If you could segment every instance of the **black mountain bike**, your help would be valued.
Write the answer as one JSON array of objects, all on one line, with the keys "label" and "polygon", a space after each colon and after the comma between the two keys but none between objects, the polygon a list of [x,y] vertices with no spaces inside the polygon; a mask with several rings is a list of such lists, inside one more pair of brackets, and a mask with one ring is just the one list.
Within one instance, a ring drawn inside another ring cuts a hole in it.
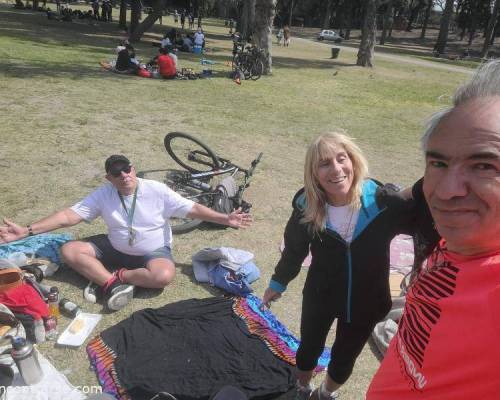
[{"label": "black mountain bike", "polygon": [[[243,200],[243,193],[249,185],[255,168],[260,161],[262,152],[255,158],[248,169],[243,168],[224,158],[220,157],[198,138],[182,132],[171,132],[164,137],[164,144],[167,152],[171,157],[184,170],[170,169],[151,170],[138,172],[138,177],[160,180],[172,189],[184,197],[224,213],[229,213],[240,207],[245,213],[250,210],[251,204]],[[174,234],[186,233],[198,227],[202,221],[197,219],[181,218],[171,218],[170,223]]]},{"label": "black mountain bike", "polygon": [[240,71],[243,73],[245,80],[251,79],[252,80],[258,80],[264,71],[264,50],[252,45],[247,46],[244,48],[242,44],[235,47],[232,64],[233,71],[237,72]]}]

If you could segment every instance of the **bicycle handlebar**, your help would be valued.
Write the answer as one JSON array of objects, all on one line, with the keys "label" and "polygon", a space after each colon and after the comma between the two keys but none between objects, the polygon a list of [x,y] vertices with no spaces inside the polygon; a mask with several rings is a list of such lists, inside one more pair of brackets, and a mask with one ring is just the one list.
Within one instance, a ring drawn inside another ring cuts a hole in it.
[{"label": "bicycle handlebar", "polygon": [[263,153],[262,152],[258,154],[257,158],[253,160],[250,167],[247,171],[247,177],[251,177],[253,175],[253,171],[254,171],[257,165],[260,161],[263,155]]}]

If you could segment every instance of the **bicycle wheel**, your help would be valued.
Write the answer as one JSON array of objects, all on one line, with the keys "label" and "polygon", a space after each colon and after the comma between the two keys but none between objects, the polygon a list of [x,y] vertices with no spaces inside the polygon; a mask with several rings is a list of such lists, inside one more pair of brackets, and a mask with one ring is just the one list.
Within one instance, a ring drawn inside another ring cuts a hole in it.
[{"label": "bicycle wheel", "polygon": [[256,59],[253,64],[252,66],[250,78],[255,81],[256,80],[258,80],[261,76],[264,70],[264,66],[263,62],[259,59]]},{"label": "bicycle wheel", "polygon": [[[199,189],[193,188],[187,185],[185,176],[186,172],[177,170],[168,170],[165,175],[165,184],[173,190],[182,196],[204,205],[208,207],[212,206],[213,196],[210,192],[205,192]],[[184,218],[170,217],[170,224],[173,234],[181,234],[190,232],[200,225],[204,221],[197,219]],[[209,183],[208,179],[205,183]]]},{"label": "bicycle wheel", "polygon": [[240,57],[240,69],[244,76],[245,80],[246,80],[250,79],[251,75],[251,70],[253,62],[252,63],[252,58],[247,54],[242,54]]},{"label": "bicycle wheel", "polygon": [[219,159],[210,148],[198,139],[188,134],[179,132],[171,132],[166,135],[164,139],[164,145],[168,154],[170,155],[175,162],[187,170],[195,173],[198,172],[205,172],[219,169],[220,165]]}]

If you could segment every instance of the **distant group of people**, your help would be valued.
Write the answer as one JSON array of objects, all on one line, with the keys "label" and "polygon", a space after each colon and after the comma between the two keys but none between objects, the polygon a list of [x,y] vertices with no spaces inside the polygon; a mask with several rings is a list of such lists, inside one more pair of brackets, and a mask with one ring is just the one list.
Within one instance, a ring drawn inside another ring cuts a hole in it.
[{"label": "distant group of people", "polygon": [[194,46],[198,46],[203,49],[205,48],[205,35],[202,28],[198,26],[198,29],[192,34],[180,35],[174,27],[164,35],[160,43],[160,47],[165,47],[170,46],[180,51],[187,52],[193,52]]},{"label": "distant group of people", "polygon": [[170,44],[170,39],[166,36],[161,44],[157,55],[145,64],[141,64],[137,56],[134,48],[126,39],[116,48],[117,56],[116,60],[112,64],[113,69],[118,72],[134,74],[142,77],[153,78],[174,79],[177,74],[178,66],[177,49]]},{"label": "distant group of people", "polygon": [[85,11],[71,9],[66,3],[66,6],[62,4],[60,0],[56,0],[56,13],[49,8],[47,8],[46,12],[48,20],[55,20],[71,22],[75,19],[97,20],[105,22],[112,22],[112,14],[113,6],[110,0],[103,0],[100,5],[99,0],[94,0],[91,4],[92,9]]},{"label": "distant group of people", "polygon": [[[181,10],[180,14],[177,10],[174,10],[174,23],[178,24],[180,20],[180,25],[182,29],[185,29],[186,19],[188,22],[188,28],[192,30],[193,28],[194,30],[194,22],[195,18],[192,12],[189,12],[185,10]],[[198,17],[198,27],[201,27],[202,18],[200,14]]]},{"label": "distant group of people", "polygon": [[70,8],[61,6],[58,12],[54,12],[49,8],[46,9],[46,15],[49,20],[56,20],[60,21],[71,22],[75,19],[86,20],[90,21],[94,18],[90,10],[86,12],[79,10],[74,10]]},{"label": "distant group of people", "polygon": [[[112,14],[113,6],[110,0],[105,0],[100,4],[99,5],[99,0],[94,0],[91,5],[92,7],[94,19],[106,22],[112,22]],[[99,15],[99,8],[101,8],[101,12]]]}]

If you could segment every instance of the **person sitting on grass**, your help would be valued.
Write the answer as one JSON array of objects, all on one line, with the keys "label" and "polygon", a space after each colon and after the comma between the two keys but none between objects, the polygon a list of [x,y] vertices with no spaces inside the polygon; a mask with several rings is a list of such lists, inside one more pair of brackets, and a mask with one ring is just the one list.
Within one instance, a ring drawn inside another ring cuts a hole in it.
[{"label": "person sitting on grass", "polygon": [[137,71],[138,67],[138,63],[135,57],[135,50],[131,44],[126,39],[123,43],[116,48],[117,53],[118,53],[116,61],[114,65],[114,69],[119,72],[128,72],[133,73]]},{"label": "person sitting on grass", "polygon": [[[134,286],[149,288],[163,288],[173,281],[175,274],[175,267],[171,253],[172,233],[169,221],[171,217],[189,217],[237,228],[245,228],[252,223],[252,217],[239,209],[227,214],[222,214],[181,196],[162,183],[156,181],[138,178],[134,167],[125,155],[112,155],[104,162],[106,183],[72,206],[25,226],[21,226],[7,219],[0,226],[0,244],[16,241],[37,234],[73,226],[83,221],[89,222],[101,216],[106,225],[108,233],[66,243],[61,247],[61,255],[67,265],[90,281],[84,292],[85,300],[96,302],[96,290],[98,285],[109,310],[118,310],[124,307],[133,297]],[[115,269],[112,273],[108,268]]]},{"label": "person sitting on grass", "polygon": [[193,42],[192,38],[188,35],[187,35],[182,38],[182,40],[181,51],[186,52],[192,52],[193,46]]},{"label": "person sitting on grass", "polygon": [[166,47],[168,48],[159,48],[159,55],[154,58],[150,61],[149,65],[157,65],[157,70],[153,73],[153,77],[156,78],[172,79],[176,77],[176,63],[174,59],[170,56],[171,46]]}]

